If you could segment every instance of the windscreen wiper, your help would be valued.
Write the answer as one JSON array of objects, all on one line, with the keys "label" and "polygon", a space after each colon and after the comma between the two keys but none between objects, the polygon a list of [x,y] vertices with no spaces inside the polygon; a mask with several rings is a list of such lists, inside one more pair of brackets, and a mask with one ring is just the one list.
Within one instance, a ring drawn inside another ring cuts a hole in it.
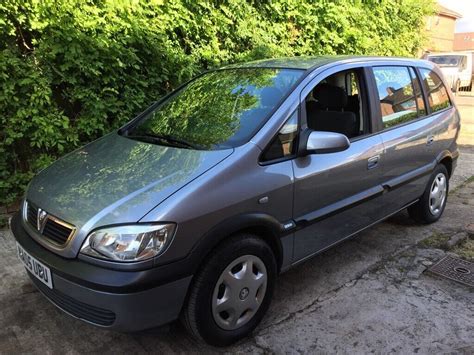
[{"label": "windscreen wiper", "polygon": [[177,147],[196,149],[200,149],[200,147],[185,140],[166,135],[160,135],[149,133],[146,133],[138,135],[128,135],[126,136],[133,139],[144,140],[153,143],[164,143],[167,145]]}]

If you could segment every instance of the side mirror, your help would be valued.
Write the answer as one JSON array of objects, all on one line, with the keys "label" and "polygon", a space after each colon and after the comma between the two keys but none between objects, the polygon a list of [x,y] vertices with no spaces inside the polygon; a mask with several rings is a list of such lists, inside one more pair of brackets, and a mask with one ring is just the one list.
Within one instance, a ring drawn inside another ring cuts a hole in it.
[{"label": "side mirror", "polygon": [[343,151],[349,148],[350,144],[349,139],[344,135],[339,133],[322,131],[311,131],[307,137],[305,153],[308,154],[318,154],[331,153]]}]

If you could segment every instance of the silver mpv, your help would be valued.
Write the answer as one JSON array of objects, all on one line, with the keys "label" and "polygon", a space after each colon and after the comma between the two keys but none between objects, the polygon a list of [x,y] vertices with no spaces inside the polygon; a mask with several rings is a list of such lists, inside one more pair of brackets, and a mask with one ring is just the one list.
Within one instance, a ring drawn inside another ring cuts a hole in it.
[{"label": "silver mpv", "polygon": [[361,57],[303,57],[260,61],[227,67],[202,74],[157,102],[125,126],[65,156],[37,175],[28,188],[20,213],[13,218],[11,227],[17,241],[18,253],[32,281],[49,300],[68,314],[98,326],[124,331],[134,331],[161,325],[180,318],[194,337],[217,346],[228,345],[249,334],[261,320],[269,306],[277,275],[405,208],[416,221],[429,224],[439,219],[446,205],[449,182],[458,158],[456,139],[460,128],[459,113],[437,67],[429,61],[389,58]]}]

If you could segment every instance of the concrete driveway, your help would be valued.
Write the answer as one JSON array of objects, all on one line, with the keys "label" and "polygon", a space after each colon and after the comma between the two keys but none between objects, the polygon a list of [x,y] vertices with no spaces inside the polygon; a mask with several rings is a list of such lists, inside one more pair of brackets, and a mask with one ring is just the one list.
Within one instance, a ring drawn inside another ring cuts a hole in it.
[{"label": "concrete driveway", "polygon": [[440,221],[428,226],[416,226],[403,211],[381,224],[289,271],[279,278],[273,303],[264,321],[251,337],[230,348],[218,349],[197,344],[190,339],[178,323],[159,329],[133,334],[120,334],[96,328],[69,317],[50,304],[32,285],[16,256],[13,238],[9,231],[0,231],[0,353],[140,353],[144,352],[165,353],[185,352],[298,353],[426,353],[441,352],[474,354],[474,293],[472,288],[425,273],[425,269],[444,256],[446,252],[430,241],[442,237],[449,238],[460,233],[474,233],[474,159],[474,146],[464,146],[456,173],[451,182],[451,194],[444,215]]},{"label": "concrete driveway", "polygon": [[471,96],[464,96],[460,92],[455,98],[456,104],[460,112],[461,116],[462,123],[461,128],[461,132],[460,136],[458,140],[458,144],[465,145],[474,145],[474,93],[468,94]]}]

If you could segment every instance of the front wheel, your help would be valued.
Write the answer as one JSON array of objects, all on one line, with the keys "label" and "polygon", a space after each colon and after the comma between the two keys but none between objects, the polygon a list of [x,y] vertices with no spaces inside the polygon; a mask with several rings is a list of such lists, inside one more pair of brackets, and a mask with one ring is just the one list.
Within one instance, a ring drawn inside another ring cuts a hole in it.
[{"label": "front wheel", "polygon": [[215,346],[227,346],[250,334],[260,322],[269,306],[273,292],[277,271],[276,261],[272,249],[262,239],[250,234],[243,234],[233,237],[226,243],[216,249],[195,277],[182,317],[183,324],[195,338]]},{"label": "front wheel", "polygon": [[431,176],[423,195],[418,202],[408,208],[409,215],[416,221],[420,223],[427,224],[437,221],[441,216],[445,208],[447,200],[449,187],[449,176],[446,167],[440,163],[435,169]]}]

